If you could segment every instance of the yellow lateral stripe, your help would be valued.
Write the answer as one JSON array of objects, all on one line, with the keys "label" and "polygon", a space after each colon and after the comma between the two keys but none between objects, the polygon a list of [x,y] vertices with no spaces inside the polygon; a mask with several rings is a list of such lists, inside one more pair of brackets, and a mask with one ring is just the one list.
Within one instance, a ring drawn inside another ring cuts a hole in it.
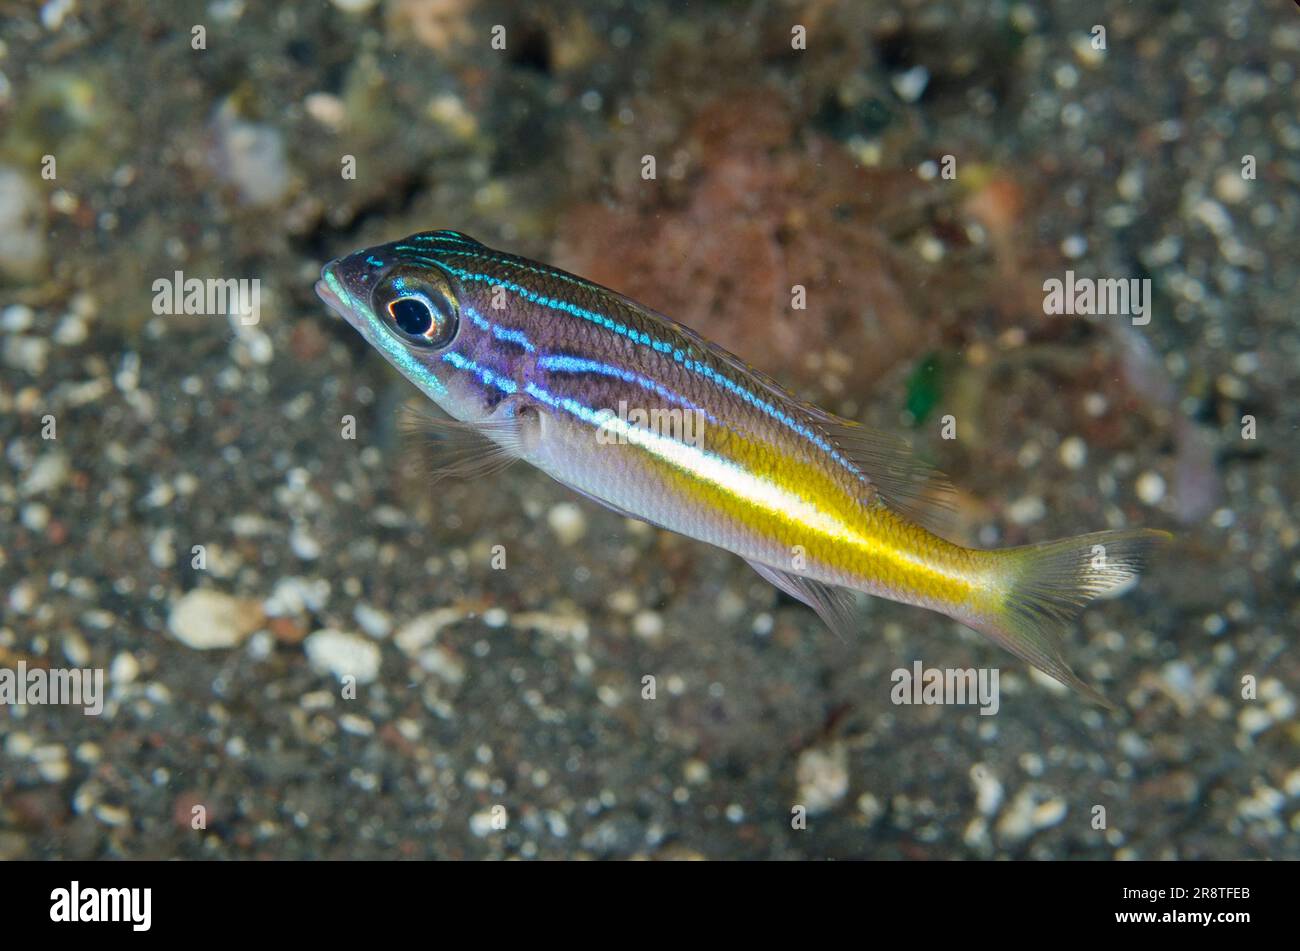
[{"label": "yellow lateral stripe", "polygon": [[686,495],[747,525],[762,536],[791,545],[804,543],[810,558],[838,571],[922,597],[958,604],[964,603],[979,584],[972,578],[969,554],[882,507],[866,507],[831,478],[823,467],[785,455],[771,478],[752,472],[752,459],[772,460],[770,445],[749,440],[731,431],[724,442],[728,458],[632,425],[616,417],[603,423],[623,440],[646,451],[665,477]]}]

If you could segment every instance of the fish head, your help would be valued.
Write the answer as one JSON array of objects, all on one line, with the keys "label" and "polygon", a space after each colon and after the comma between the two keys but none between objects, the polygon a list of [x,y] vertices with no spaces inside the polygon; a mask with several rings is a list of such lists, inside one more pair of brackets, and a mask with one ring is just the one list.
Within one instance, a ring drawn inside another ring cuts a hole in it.
[{"label": "fish head", "polygon": [[430,398],[457,419],[473,419],[483,414],[485,400],[493,395],[462,372],[466,366],[480,366],[479,355],[491,355],[505,379],[510,368],[499,368],[500,360],[483,320],[473,320],[472,295],[483,291],[477,287],[463,288],[454,270],[444,265],[441,250],[452,240],[478,244],[456,232],[439,231],[416,234],[396,242],[363,249],[326,263],[315,286],[319,298],[348,322],[363,338]]}]

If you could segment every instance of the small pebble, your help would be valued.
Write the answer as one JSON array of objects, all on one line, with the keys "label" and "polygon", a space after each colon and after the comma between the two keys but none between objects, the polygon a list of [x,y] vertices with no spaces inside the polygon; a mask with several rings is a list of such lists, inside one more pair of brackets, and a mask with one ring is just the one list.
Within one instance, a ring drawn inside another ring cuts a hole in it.
[{"label": "small pebble", "polygon": [[211,169],[225,182],[235,187],[244,203],[256,206],[274,205],[287,196],[291,183],[291,175],[282,134],[278,128],[267,123],[253,122],[240,117],[231,103],[227,102],[218,112],[212,124],[213,151],[209,157]]},{"label": "small pebble", "polygon": [[72,315],[63,318],[55,328],[51,336],[54,342],[62,346],[75,346],[85,342],[89,337],[89,330],[84,320]]},{"label": "small pebble", "polygon": [[342,100],[334,95],[322,92],[316,92],[307,95],[304,100],[304,107],[308,114],[321,125],[333,131],[341,129],[346,119],[346,109]]},{"label": "small pebble", "polygon": [[169,629],[175,638],[187,646],[199,650],[232,648],[242,643],[265,619],[258,602],[239,598],[207,588],[196,588],[187,593],[173,604],[168,622]]},{"label": "small pebble", "polygon": [[647,610],[639,611],[634,617],[632,624],[634,633],[639,637],[649,640],[657,639],[662,635],[664,628],[662,616],[656,612]]},{"label": "small pebble", "polygon": [[565,502],[553,506],[546,515],[548,524],[562,545],[569,546],[580,540],[586,534],[586,523],[585,516],[582,510],[577,504]]},{"label": "small pebble", "polygon": [[1063,465],[1072,470],[1078,470],[1085,464],[1087,454],[1086,445],[1079,436],[1071,436],[1062,441],[1058,450],[1058,455]]},{"label": "small pebble", "polygon": [[1064,239],[1061,244],[1061,249],[1062,253],[1065,257],[1073,260],[1081,258],[1086,254],[1088,247],[1087,241],[1082,235],[1072,235]]},{"label": "small pebble", "polygon": [[421,668],[448,684],[455,686],[463,682],[465,675],[465,664],[460,658],[445,648],[435,645],[420,652],[418,659]]},{"label": "small pebble", "polygon": [[858,809],[868,824],[873,823],[884,814],[884,806],[876,796],[869,792],[865,792],[858,797],[857,804]]},{"label": "small pebble", "polygon": [[816,747],[806,750],[800,755],[796,767],[796,778],[798,789],[796,804],[804,806],[810,816],[828,811],[845,797],[849,788],[848,756],[847,749],[843,743],[833,743],[826,747]]},{"label": "small pebble", "polygon": [[493,810],[485,809],[474,813],[470,820],[470,829],[474,835],[481,838],[486,837],[499,830],[496,826],[503,820],[497,819],[497,815]]},{"label": "small pebble", "polygon": [[362,630],[371,637],[378,639],[382,639],[388,636],[392,628],[392,621],[386,613],[365,603],[358,603],[355,607],[353,613],[354,619]]},{"label": "small pebble", "polygon": [[380,648],[370,640],[334,629],[323,629],[310,634],[306,639],[304,647],[311,665],[318,673],[331,674],[341,681],[348,676],[353,676],[360,685],[375,682],[380,671],[381,657]]},{"label": "small pebble", "polygon": [[66,748],[57,744],[50,744],[37,747],[32,750],[31,757],[36,763],[38,772],[45,781],[54,783],[66,781],[70,774],[70,765]]},{"label": "small pebble", "polygon": [[22,494],[30,496],[55,491],[65,483],[71,471],[66,454],[59,451],[52,451],[44,454],[34,463],[23,480],[21,488]]},{"label": "small pebble", "polygon": [[343,731],[353,735],[362,736],[371,736],[374,732],[374,724],[370,719],[347,713],[339,717],[339,726]]},{"label": "small pebble", "polygon": [[402,625],[394,636],[394,642],[404,653],[415,657],[425,647],[433,643],[443,628],[464,619],[467,615],[464,610],[452,607],[443,607],[421,614]]},{"label": "small pebble", "polygon": [[275,585],[270,596],[263,603],[262,608],[269,617],[292,617],[309,612],[319,612],[327,605],[330,594],[330,584],[323,579],[308,579],[300,577],[281,578]]},{"label": "small pebble", "polygon": [[46,226],[46,207],[42,194],[25,174],[7,166],[0,166],[0,272],[21,281],[37,276],[44,267],[47,259]]},{"label": "small pebble", "polygon": [[1068,806],[1064,800],[1054,798],[1042,803],[1035,808],[1032,818],[1032,822],[1035,828],[1039,830],[1049,828],[1058,824],[1064,819],[1068,811]]},{"label": "small pebble", "polygon": [[640,602],[636,592],[628,588],[621,588],[610,594],[606,599],[606,603],[610,609],[616,613],[629,616],[635,614],[638,610]]},{"label": "small pebble", "polygon": [[1242,731],[1251,736],[1257,735],[1270,727],[1274,722],[1272,716],[1265,707],[1256,703],[1249,706],[1242,710],[1238,717],[1238,725]]},{"label": "small pebble", "polygon": [[1036,496],[1026,496],[1015,501],[1007,508],[1007,516],[1012,523],[1019,525],[1027,525],[1041,520],[1046,514],[1046,507],[1044,501]]},{"label": "small pebble", "polygon": [[1165,480],[1157,473],[1149,471],[1143,473],[1138,477],[1135,488],[1138,498],[1147,505],[1156,505],[1162,500],[1165,494]]},{"label": "small pebble", "polygon": [[705,761],[693,758],[687,761],[683,769],[683,778],[689,785],[702,785],[709,782],[711,773],[708,765]]},{"label": "small pebble", "polygon": [[991,816],[996,814],[1001,805],[1004,793],[1003,786],[997,777],[988,767],[981,764],[977,764],[970,769],[970,778],[976,792],[976,805],[980,813],[986,816]]},{"label": "small pebble", "polygon": [[80,633],[73,632],[66,635],[63,640],[63,654],[74,667],[86,667],[90,664],[91,654],[89,645],[84,637]]},{"label": "small pebble", "polygon": [[898,96],[906,102],[911,103],[917,102],[923,94],[930,80],[930,74],[926,68],[919,65],[892,77],[891,83]]},{"label": "small pebble", "polygon": [[31,503],[21,507],[20,520],[24,527],[33,532],[42,533],[49,524],[51,514],[49,508],[45,505],[40,503]]},{"label": "small pebble", "polygon": [[319,541],[309,532],[302,528],[296,528],[290,533],[289,544],[294,554],[299,558],[305,561],[317,560],[322,554],[322,547]]},{"label": "small pebble", "polygon": [[111,827],[121,827],[127,825],[130,821],[130,813],[126,808],[106,803],[98,803],[93,810],[93,814],[100,822]]},{"label": "small pebble", "polygon": [[1229,168],[1219,172],[1215,179],[1214,186],[1215,195],[1222,201],[1231,204],[1237,204],[1245,200],[1249,194],[1249,183],[1242,175],[1239,168]]},{"label": "small pebble", "polygon": [[0,314],[0,331],[12,334],[22,333],[31,329],[35,322],[35,314],[31,307],[19,304],[6,306]]}]

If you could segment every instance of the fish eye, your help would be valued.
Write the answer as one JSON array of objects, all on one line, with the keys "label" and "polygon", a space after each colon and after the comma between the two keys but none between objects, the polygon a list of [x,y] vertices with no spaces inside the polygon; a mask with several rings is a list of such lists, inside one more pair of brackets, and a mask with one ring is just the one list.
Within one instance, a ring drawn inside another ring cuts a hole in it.
[{"label": "fish eye", "polygon": [[458,309],[454,299],[445,286],[408,269],[402,269],[389,275],[376,286],[372,294],[372,302],[376,313],[389,319],[395,332],[411,345],[433,349],[444,347],[454,338],[458,325]]},{"label": "fish eye", "polygon": [[433,315],[427,302],[419,297],[402,297],[390,302],[387,309],[401,330],[409,336],[423,336],[433,325]]}]

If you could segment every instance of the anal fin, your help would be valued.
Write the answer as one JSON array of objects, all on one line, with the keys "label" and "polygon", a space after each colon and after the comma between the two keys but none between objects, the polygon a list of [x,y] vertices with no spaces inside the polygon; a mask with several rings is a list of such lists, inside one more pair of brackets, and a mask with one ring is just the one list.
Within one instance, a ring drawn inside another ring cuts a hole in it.
[{"label": "anal fin", "polygon": [[836,587],[753,561],[748,561],[759,575],[782,591],[812,608],[829,628],[842,640],[847,640],[848,636],[856,632],[858,623],[855,596],[851,590]]}]

